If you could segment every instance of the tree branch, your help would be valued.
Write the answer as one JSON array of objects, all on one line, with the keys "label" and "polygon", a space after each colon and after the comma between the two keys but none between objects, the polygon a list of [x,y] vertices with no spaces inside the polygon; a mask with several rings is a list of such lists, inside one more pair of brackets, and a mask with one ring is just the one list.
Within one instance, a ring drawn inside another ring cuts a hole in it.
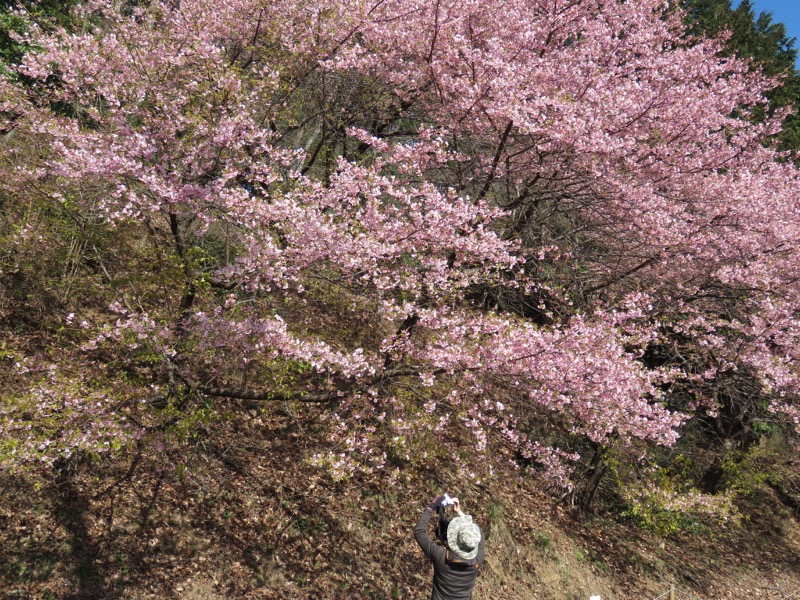
[{"label": "tree branch", "polygon": [[307,403],[329,403],[341,398],[340,393],[315,394],[286,394],[271,392],[256,392],[244,390],[219,388],[199,385],[197,386],[190,386],[194,391],[208,395],[233,399],[264,401],[288,401],[292,400]]},{"label": "tree branch", "polygon": [[480,200],[485,196],[494,180],[497,167],[499,163],[505,146],[513,126],[513,121],[509,121],[507,127],[502,135],[500,143],[495,154],[490,172],[482,189],[475,199]]},{"label": "tree branch", "polygon": [[607,281],[588,288],[583,292],[587,295],[617,283],[640,270],[645,268],[655,262],[659,257],[651,257],[641,263],[622,273],[621,273]]},{"label": "tree branch", "polygon": [[[400,326],[395,334],[393,342],[400,338],[406,331],[411,331],[418,322],[420,317],[416,313],[412,313],[406,317],[406,318]],[[391,352],[387,351],[385,354],[384,367],[384,372],[388,372],[389,368],[393,365],[394,361],[391,356]]]}]

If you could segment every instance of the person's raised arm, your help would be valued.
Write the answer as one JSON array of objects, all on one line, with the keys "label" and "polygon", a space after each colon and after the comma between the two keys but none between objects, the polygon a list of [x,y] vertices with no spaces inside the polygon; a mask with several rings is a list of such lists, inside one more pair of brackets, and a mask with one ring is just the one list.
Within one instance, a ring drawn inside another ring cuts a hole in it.
[{"label": "person's raised arm", "polygon": [[429,526],[429,522],[432,516],[438,509],[442,502],[442,496],[437,496],[426,508],[423,512],[414,528],[414,536],[417,542],[427,557],[433,561],[439,554],[443,554],[444,550],[433,541],[428,532]]}]

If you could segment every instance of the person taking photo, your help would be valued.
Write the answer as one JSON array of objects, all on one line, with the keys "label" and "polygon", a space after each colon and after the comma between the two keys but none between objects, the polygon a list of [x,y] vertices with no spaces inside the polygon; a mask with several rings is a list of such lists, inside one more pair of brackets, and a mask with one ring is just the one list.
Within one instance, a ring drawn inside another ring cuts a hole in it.
[{"label": "person taking photo", "polygon": [[[485,550],[485,539],[478,525],[474,523],[471,516],[463,513],[457,499],[453,500],[453,507],[457,516],[451,519],[447,518],[442,510],[446,495],[439,495],[425,508],[414,529],[414,537],[424,553],[433,565],[434,573],[431,600],[472,600],[472,592],[484,560]],[[437,532],[444,545],[433,540],[429,534],[429,524],[434,512],[438,514]]]}]

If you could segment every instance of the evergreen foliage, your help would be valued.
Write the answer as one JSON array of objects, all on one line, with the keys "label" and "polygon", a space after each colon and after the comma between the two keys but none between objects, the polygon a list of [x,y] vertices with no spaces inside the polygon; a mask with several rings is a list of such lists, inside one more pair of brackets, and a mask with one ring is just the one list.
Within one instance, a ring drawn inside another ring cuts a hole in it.
[{"label": "evergreen foliage", "polygon": [[[800,75],[796,71],[797,48],[795,47],[796,39],[788,37],[785,24],[773,21],[772,13],[761,12],[757,16],[751,0],[744,0],[734,9],[730,0],[685,0],[688,30],[697,35],[715,36],[721,34],[730,35],[725,42],[725,54],[752,60],[754,67],[761,68],[766,76],[783,78],[782,85],[768,92],[771,112],[787,107],[796,110],[800,109]],[[793,113],[784,122],[784,129],[780,136],[781,147],[788,150],[800,150],[800,119]]]}]

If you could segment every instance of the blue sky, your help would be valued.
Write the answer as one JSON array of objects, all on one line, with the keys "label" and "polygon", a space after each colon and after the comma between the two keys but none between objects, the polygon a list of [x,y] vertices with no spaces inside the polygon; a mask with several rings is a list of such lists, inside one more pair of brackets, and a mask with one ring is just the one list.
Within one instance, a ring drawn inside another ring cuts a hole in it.
[{"label": "blue sky", "polygon": [[[786,26],[788,36],[796,38],[794,45],[796,49],[800,48],[800,0],[751,0],[756,16],[762,12],[772,13],[772,18],[773,22],[781,22]],[[739,5],[740,0],[733,0],[732,5],[735,7]],[[800,70],[800,59],[796,64]]]}]

